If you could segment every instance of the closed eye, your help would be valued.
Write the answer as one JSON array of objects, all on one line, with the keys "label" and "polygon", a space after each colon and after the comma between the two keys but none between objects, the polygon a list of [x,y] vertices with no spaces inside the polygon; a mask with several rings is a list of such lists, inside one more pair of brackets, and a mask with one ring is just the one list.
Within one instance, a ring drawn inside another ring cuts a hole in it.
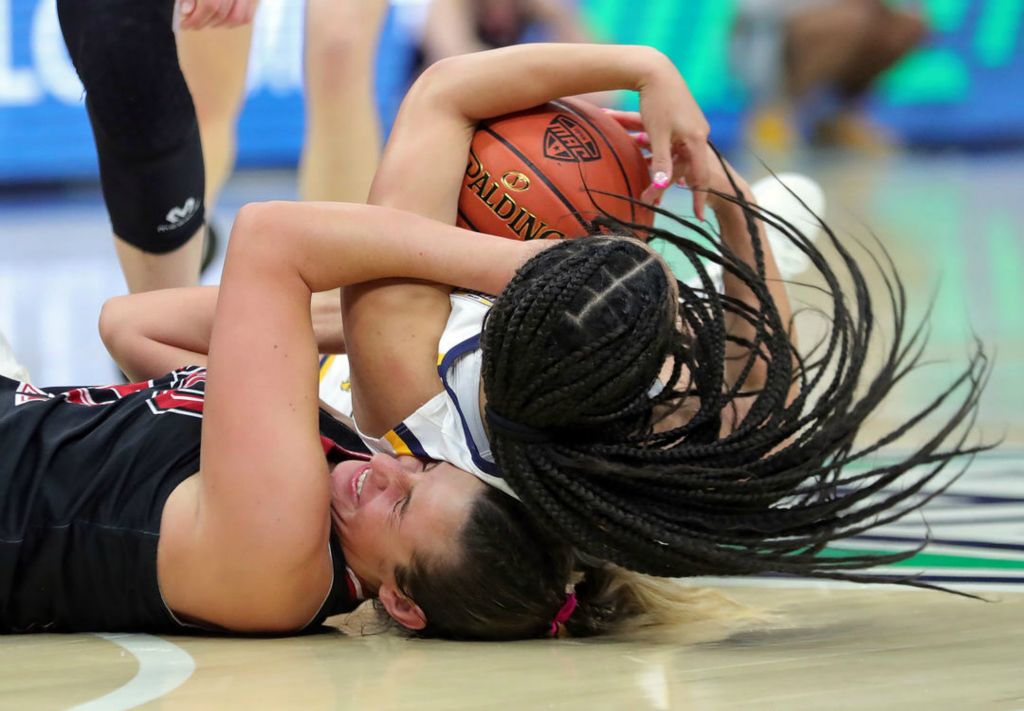
[{"label": "closed eye", "polygon": [[392,516],[396,518],[400,526],[402,519],[406,513],[410,505],[413,493],[416,488],[414,484],[409,490],[407,494],[396,502],[392,511]]},{"label": "closed eye", "polygon": [[[409,490],[406,495],[397,501],[394,506],[392,511],[392,515],[397,517],[400,523],[402,518],[406,513],[410,505],[413,493],[417,485],[414,484]],[[428,461],[420,472],[426,472],[438,466],[442,462],[438,461]]]},{"label": "closed eye", "polygon": [[409,493],[404,496],[396,501],[391,512],[393,517],[397,516],[404,512],[404,510],[407,505],[409,498]]}]

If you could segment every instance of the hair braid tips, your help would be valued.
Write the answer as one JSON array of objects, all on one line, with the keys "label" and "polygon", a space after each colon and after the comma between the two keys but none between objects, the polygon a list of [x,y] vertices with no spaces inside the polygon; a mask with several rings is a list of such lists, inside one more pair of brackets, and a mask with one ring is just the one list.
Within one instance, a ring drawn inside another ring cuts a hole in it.
[{"label": "hair braid tips", "polygon": [[[921,366],[927,328],[908,323],[906,291],[891,257],[882,246],[859,257],[823,222],[824,245],[836,255],[829,258],[791,222],[743,199],[739,193],[719,195],[743,209],[754,246],[752,263],[744,262],[714,231],[653,206],[670,228],[615,225],[609,217],[598,222],[626,235],[643,231],[678,248],[698,273],[699,287],[671,281],[657,256],[635,239],[600,236],[560,243],[528,261],[494,304],[482,337],[484,387],[489,407],[531,436],[516,436],[515,427],[492,427],[492,450],[506,479],[538,522],[582,553],[639,572],[663,576],[742,575],[767,572],[851,580],[873,580],[853,570],[903,560],[919,550],[849,556],[823,555],[825,545],[896,519],[921,507],[960,474],[947,474],[948,464],[989,447],[972,441],[971,429],[991,366],[982,344],[976,343],[961,373],[907,420],[867,443],[858,438],[864,425],[907,376]],[[827,305],[816,311],[828,325],[809,349],[798,353],[770,292],[755,221],[769,223],[808,257],[820,285],[809,286]],[[717,291],[704,262],[717,263],[756,297],[757,309]],[[907,434],[928,432],[894,461],[882,460],[878,454]],[[765,375],[755,388],[743,385],[755,366]],[[882,327],[889,342],[869,361]],[[748,338],[735,337],[728,324],[743,322]],[[869,273],[881,286],[882,300],[869,287]],[[887,580],[928,587],[913,579]]]}]

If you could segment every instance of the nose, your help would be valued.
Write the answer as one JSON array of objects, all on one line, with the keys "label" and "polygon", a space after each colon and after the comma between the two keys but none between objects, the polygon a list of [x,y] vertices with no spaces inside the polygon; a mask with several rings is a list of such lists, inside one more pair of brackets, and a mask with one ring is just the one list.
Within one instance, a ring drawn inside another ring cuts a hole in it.
[{"label": "nose", "polygon": [[371,469],[370,482],[379,490],[386,490],[389,486],[396,485],[406,487],[410,484],[413,473],[396,458],[385,454],[376,454],[370,459]]}]

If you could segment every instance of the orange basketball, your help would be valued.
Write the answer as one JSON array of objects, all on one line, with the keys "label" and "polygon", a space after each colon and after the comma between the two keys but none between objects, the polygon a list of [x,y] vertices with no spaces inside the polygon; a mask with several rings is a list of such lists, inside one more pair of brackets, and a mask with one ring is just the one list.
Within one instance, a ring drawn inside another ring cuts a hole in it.
[{"label": "orange basketball", "polygon": [[648,167],[637,145],[620,125],[595,106],[579,99],[560,99],[535,108],[481,122],[474,135],[458,206],[458,226],[520,240],[582,236],[591,231],[590,223],[605,212],[623,222],[650,226],[654,218],[650,210],[615,196],[638,198],[650,182]]}]

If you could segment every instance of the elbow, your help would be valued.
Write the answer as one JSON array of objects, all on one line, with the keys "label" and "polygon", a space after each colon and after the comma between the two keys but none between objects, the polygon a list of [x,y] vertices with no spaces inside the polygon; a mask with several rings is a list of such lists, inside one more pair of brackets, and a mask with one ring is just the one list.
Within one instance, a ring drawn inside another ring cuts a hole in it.
[{"label": "elbow", "polygon": [[112,357],[120,364],[123,344],[130,332],[131,296],[119,296],[106,300],[101,309],[98,325],[99,334],[104,345]]},{"label": "elbow", "polygon": [[328,203],[306,203],[291,201],[248,202],[236,214],[228,249],[247,252],[276,250],[278,256],[294,253],[305,235],[316,232],[325,219],[342,225],[350,221],[363,219],[367,211],[373,212],[366,205],[336,202]]},{"label": "elbow", "polygon": [[235,245],[237,237],[240,246],[244,246],[253,241],[255,237],[273,229],[273,224],[278,218],[282,203],[278,202],[254,202],[243,205],[237,213],[233,225],[230,241],[230,245]]},{"label": "elbow", "polygon": [[264,258],[273,261],[280,258],[283,250],[288,247],[286,239],[281,239],[288,231],[289,208],[294,204],[281,201],[247,203],[239,210],[234,221],[227,251],[227,263]]},{"label": "elbow", "polygon": [[99,334],[104,345],[109,354],[124,374],[133,380],[137,380],[138,370],[136,362],[140,339],[145,339],[144,329],[145,323],[136,306],[136,299],[131,295],[109,298],[101,308],[98,325]]},{"label": "elbow", "polygon": [[432,64],[422,73],[420,78],[427,84],[439,83],[447,80],[449,76],[458,75],[462,70],[460,67],[465,64],[469,55],[465,54],[455,54],[438,59]]},{"label": "elbow", "polygon": [[402,103],[403,108],[415,106],[441,104],[447,107],[452,99],[451,93],[452,88],[457,86],[459,77],[463,75],[468,55],[454,55],[441,58],[431,64],[421,73],[408,92]]}]

